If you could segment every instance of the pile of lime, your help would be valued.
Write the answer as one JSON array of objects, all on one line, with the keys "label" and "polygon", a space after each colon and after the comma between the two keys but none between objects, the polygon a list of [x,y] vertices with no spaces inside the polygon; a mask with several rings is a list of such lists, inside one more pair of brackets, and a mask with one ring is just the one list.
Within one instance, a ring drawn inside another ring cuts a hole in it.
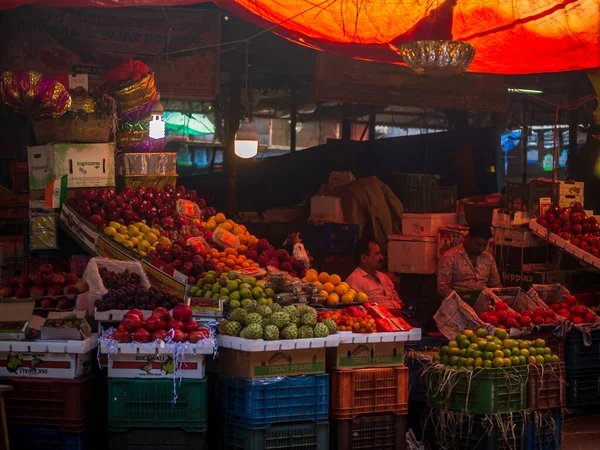
[{"label": "pile of lime", "polygon": [[524,366],[530,364],[543,364],[559,362],[560,358],[547,346],[544,339],[527,340],[523,339],[510,339],[507,330],[499,329],[492,335],[488,334],[487,330],[481,328],[475,331],[467,329],[458,335],[445,346],[441,347],[439,354],[434,356],[433,361],[448,366],[453,369],[465,368],[471,370],[482,368],[493,368],[519,366]]}]

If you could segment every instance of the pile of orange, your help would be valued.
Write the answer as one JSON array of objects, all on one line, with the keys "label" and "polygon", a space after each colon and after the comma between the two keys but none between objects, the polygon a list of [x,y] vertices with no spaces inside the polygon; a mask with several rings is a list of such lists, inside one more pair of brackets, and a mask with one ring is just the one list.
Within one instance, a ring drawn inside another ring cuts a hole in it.
[{"label": "pile of orange", "polygon": [[371,316],[363,317],[354,317],[347,314],[343,311],[335,310],[337,311],[329,310],[331,311],[326,311],[319,314],[318,321],[321,322],[330,319],[334,321],[338,327],[338,331],[351,331],[357,333],[372,333],[377,331],[375,321]]},{"label": "pile of orange", "polygon": [[211,260],[215,263],[215,270],[218,275],[234,270],[238,270],[253,267],[259,268],[259,264],[247,258],[236,250],[232,248],[228,248],[222,251],[221,251],[212,247],[207,254],[207,258]]},{"label": "pile of orange", "polygon": [[206,222],[202,224],[205,228],[213,231],[219,228],[221,228],[235,235],[239,239],[240,243],[238,249],[238,253],[244,255],[247,251],[249,245],[254,245],[258,242],[258,238],[250,233],[244,225],[238,224],[232,220],[227,218],[223,213],[219,213],[214,216],[211,216]]},{"label": "pile of orange", "polygon": [[342,281],[340,276],[336,274],[329,274],[325,272],[318,273],[315,269],[309,269],[302,281],[319,285],[321,285],[322,289],[321,294],[326,297],[326,304],[331,305],[342,303],[343,304],[350,304],[355,302],[364,303],[368,301],[368,296],[363,292],[358,292],[350,287],[347,283]]}]

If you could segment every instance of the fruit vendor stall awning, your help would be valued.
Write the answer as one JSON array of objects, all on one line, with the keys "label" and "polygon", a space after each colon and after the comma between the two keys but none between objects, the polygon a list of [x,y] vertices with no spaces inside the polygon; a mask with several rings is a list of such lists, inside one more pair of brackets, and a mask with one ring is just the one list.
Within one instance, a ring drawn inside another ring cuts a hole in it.
[{"label": "fruit vendor stall awning", "polygon": [[[361,59],[400,64],[400,59],[395,46],[414,40],[430,40],[449,39],[468,42],[476,48],[476,54],[469,71],[502,74],[520,74],[577,70],[600,67],[600,0],[324,0],[215,0],[221,8],[302,45],[317,49]],[[195,0],[67,0],[1,0],[0,10],[30,3],[75,7],[164,6],[201,3]]]},{"label": "fruit vendor stall awning", "polygon": [[184,135],[191,135],[195,136],[199,135],[214,134],[215,129],[213,124],[207,117],[202,114],[196,114],[196,113],[189,115],[178,112],[165,112],[163,118],[167,130]]}]

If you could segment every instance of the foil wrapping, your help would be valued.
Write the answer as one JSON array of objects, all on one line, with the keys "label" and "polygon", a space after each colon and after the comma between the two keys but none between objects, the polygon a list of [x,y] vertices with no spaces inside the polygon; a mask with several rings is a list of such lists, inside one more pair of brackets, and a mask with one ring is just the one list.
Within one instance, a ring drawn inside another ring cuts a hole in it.
[{"label": "foil wrapping", "polygon": [[117,132],[121,132],[147,131],[149,128],[149,120],[141,120],[136,122],[120,122],[117,127]]},{"label": "foil wrapping", "polygon": [[124,187],[130,187],[135,188],[139,186],[149,187],[150,186],[154,186],[159,192],[164,190],[164,187],[168,184],[176,185],[178,175],[169,175],[165,176],[157,175],[123,175],[123,181]]},{"label": "foil wrapping", "polygon": [[13,108],[18,112],[37,120],[60,117],[71,107],[72,101],[71,96],[65,87],[51,78],[36,72],[18,72],[4,71],[0,78],[0,93],[5,103]]},{"label": "foil wrapping", "polygon": [[140,80],[133,83],[126,87],[113,92],[112,95],[118,103],[121,113],[125,113],[133,110],[155,99],[157,93],[153,73],[151,73],[141,78]]},{"label": "foil wrapping", "polygon": [[123,114],[120,118],[121,121],[126,122],[135,122],[145,120],[150,120],[151,116],[152,107],[156,100],[152,98],[152,100],[130,111]]},{"label": "foil wrapping", "polygon": [[123,146],[118,146],[118,151],[125,153],[143,153],[164,152],[166,145],[166,138],[158,139],[154,139],[148,138],[141,141],[133,143]]},{"label": "foil wrapping", "polygon": [[419,74],[443,76],[450,76],[457,75],[466,71],[472,62],[475,54],[475,47],[465,42],[440,40],[441,41],[415,41],[400,45],[398,49],[403,61],[414,71]]},{"label": "foil wrapping", "polygon": [[72,103],[69,109],[71,111],[78,112],[82,111],[88,114],[91,114],[97,111],[97,104],[92,98],[88,97],[72,97]]},{"label": "foil wrapping", "polygon": [[175,175],[177,172],[176,168],[177,158],[177,153],[119,153],[117,156],[117,175]]}]

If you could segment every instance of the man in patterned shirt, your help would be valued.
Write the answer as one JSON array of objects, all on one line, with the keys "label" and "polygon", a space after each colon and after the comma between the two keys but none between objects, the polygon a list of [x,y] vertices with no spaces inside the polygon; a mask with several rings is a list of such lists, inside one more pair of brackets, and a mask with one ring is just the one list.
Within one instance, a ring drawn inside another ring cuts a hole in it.
[{"label": "man in patterned shirt", "polygon": [[494,258],[491,254],[485,251],[492,234],[489,226],[472,226],[463,243],[447,251],[440,259],[438,263],[437,282],[438,292],[444,299],[453,291],[471,291],[482,290],[487,287],[492,288],[501,287],[501,282]]}]

